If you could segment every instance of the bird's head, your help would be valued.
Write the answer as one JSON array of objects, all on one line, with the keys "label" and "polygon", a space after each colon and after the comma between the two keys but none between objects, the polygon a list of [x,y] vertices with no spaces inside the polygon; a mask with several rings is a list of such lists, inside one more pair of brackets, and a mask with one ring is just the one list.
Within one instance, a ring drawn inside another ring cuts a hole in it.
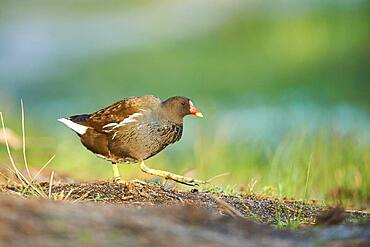
[{"label": "bird's head", "polygon": [[168,99],[163,102],[162,104],[165,110],[171,117],[177,120],[181,119],[181,123],[183,118],[184,117],[188,115],[193,115],[199,117],[203,117],[203,115],[194,105],[192,101],[188,98],[180,96],[176,96]]}]

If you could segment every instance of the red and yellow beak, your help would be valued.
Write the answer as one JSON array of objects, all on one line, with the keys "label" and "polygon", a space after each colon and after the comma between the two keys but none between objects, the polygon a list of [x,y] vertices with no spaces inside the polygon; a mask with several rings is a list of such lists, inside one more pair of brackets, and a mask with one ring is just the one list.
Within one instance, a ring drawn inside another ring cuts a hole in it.
[{"label": "red and yellow beak", "polygon": [[199,117],[203,118],[203,114],[196,108],[192,102],[192,101],[189,102],[190,106],[190,112],[191,114],[196,116]]}]

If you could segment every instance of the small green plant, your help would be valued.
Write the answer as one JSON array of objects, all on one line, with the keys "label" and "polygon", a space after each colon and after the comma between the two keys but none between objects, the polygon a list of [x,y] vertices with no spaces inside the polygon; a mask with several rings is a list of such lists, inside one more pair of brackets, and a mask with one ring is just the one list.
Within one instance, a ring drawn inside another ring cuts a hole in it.
[{"label": "small green plant", "polygon": [[303,211],[301,207],[298,211],[291,208],[287,205],[284,203],[279,203],[277,204],[276,213],[276,218],[277,222],[276,226],[277,228],[292,229],[292,230],[297,229],[303,224],[302,219],[302,213]]}]

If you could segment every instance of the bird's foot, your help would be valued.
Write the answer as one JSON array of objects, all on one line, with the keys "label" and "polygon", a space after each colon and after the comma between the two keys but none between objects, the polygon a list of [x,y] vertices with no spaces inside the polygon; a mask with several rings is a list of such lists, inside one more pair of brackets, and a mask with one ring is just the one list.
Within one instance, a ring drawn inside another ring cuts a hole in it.
[{"label": "bird's foot", "polygon": [[141,170],[146,173],[157,176],[172,180],[176,182],[190,186],[195,186],[208,183],[205,181],[197,180],[195,179],[179,175],[165,171],[153,169],[150,168],[145,165],[144,162],[141,162],[140,165]]},{"label": "bird's foot", "polygon": [[127,183],[123,180],[122,179],[119,175],[118,177],[114,177],[113,180],[114,183],[124,184]]}]

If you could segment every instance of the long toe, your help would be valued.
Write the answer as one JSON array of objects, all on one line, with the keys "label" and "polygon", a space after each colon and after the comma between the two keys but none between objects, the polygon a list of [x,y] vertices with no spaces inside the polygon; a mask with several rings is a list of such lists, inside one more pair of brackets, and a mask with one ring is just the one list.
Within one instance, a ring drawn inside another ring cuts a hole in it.
[{"label": "long toe", "polygon": [[136,179],[132,180],[131,182],[143,185],[148,185],[148,183],[142,180]]},{"label": "long toe", "polygon": [[196,180],[191,178],[183,177],[183,179],[172,178],[168,178],[174,181],[185,185],[192,186],[198,186],[204,184],[208,183],[207,182],[199,180]]},{"label": "long toe", "polygon": [[204,184],[208,183],[207,182],[193,179],[193,178],[186,177],[172,173],[166,171],[158,170],[147,167],[144,163],[145,162],[141,162],[140,165],[141,170],[146,173],[157,176],[162,177],[166,179],[172,180],[189,186],[194,186]]}]

